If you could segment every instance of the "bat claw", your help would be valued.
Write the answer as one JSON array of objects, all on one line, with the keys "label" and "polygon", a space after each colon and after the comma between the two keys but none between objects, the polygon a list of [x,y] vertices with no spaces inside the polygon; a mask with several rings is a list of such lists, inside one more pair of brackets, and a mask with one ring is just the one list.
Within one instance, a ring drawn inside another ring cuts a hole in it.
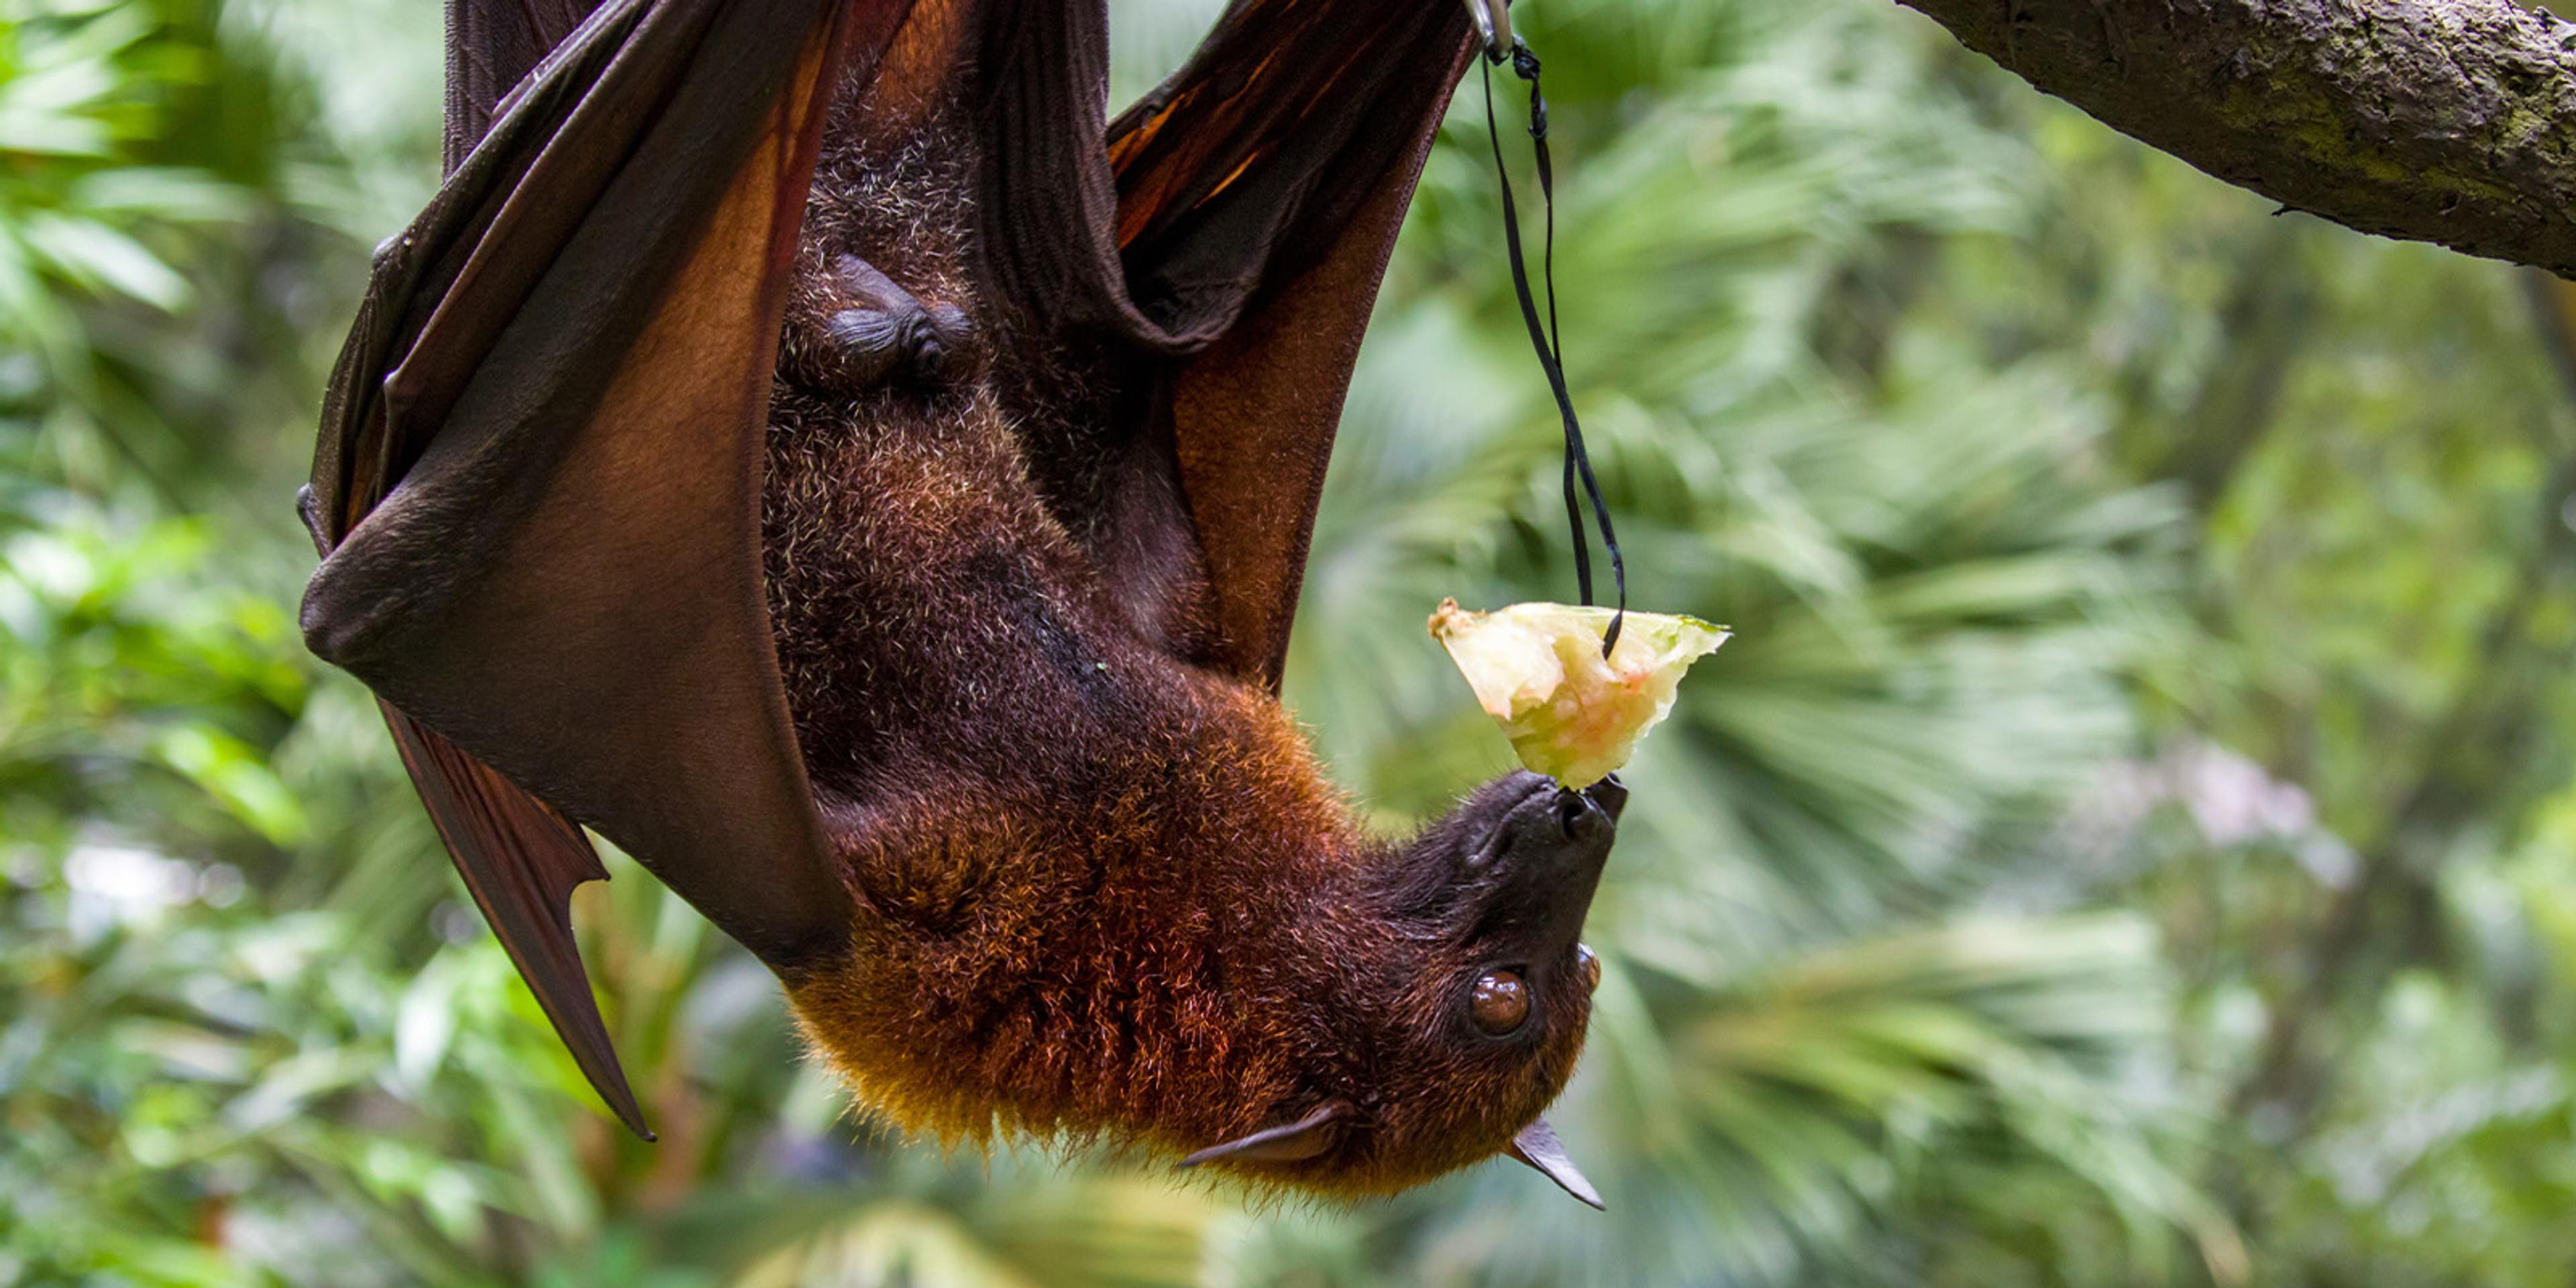
[{"label": "bat claw", "polygon": [[857,256],[837,256],[825,284],[829,296],[845,305],[828,314],[819,328],[825,343],[815,348],[823,359],[814,375],[828,388],[854,393],[896,381],[939,381],[955,373],[960,353],[973,332],[967,315],[953,304],[928,305]]}]

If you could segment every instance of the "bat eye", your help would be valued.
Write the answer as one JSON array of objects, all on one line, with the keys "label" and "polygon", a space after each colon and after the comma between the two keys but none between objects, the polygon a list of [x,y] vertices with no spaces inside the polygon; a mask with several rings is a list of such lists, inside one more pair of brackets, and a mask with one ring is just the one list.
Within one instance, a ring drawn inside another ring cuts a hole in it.
[{"label": "bat eye", "polygon": [[1585,945],[1577,944],[1577,967],[1579,975],[1587,993],[1596,992],[1602,976],[1602,964],[1597,955]]},{"label": "bat eye", "polygon": [[1522,976],[1510,970],[1497,970],[1481,976],[1474,987],[1470,1006],[1471,1016],[1478,1029],[1491,1036],[1504,1036],[1520,1028],[1529,1015],[1530,1003]]}]

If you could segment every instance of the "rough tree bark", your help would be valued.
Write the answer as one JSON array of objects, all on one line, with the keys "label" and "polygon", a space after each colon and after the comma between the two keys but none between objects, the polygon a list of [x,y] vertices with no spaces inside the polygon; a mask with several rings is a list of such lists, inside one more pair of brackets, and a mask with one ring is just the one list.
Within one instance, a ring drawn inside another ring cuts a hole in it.
[{"label": "rough tree bark", "polygon": [[1938,21],[1964,43],[2107,124],[2227,181],[2362,231],[2439,243],[2468,253],[2524,263],[2576,278],[2576,25],[2504,0],[1899,0]]}]

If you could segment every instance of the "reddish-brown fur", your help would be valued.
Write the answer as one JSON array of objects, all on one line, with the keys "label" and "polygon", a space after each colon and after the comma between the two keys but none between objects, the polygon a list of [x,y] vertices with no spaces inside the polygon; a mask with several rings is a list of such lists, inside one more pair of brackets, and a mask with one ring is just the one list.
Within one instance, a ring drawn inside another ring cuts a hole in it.
[{"label": "reddish-brown fur", "polygon": [[[1580,1048],[1587,1002],[1572,968],[1550,974],[1546,1033],[1515,1047],[1457,1040],[1460,991],[1478,965],[1424,891],[1447,877],[1408,856],[1456,851],[1458,837],[1405,848],[1366,837],[1277,702],[1255,686],[1191,664],[1209,648],[1205,578],[1163,442],[1094,392],[1123,360],[1027,330],[979,281],[970,148],[952,144],[946,105],[858,101],[840,105],[811,202],[770,430],[764,540],[779,656],[812,783],[858,913],[850,958],[792,986],[804,1030],[869,1110],[910,1130],[978,1142],[997,1130],[1132,1141],[1183,1153],[1290,1120],[1335,1097],[1361,1111],[1321,1160],[1240,1169],[1322,1194],[1382,1193],[1494,1154],[1560,1090]],[[973,332],[939,376],[844,388],[822,322],[850,302],[828,266],[842,253],[863,258],[924,303],[963,309]]]}]

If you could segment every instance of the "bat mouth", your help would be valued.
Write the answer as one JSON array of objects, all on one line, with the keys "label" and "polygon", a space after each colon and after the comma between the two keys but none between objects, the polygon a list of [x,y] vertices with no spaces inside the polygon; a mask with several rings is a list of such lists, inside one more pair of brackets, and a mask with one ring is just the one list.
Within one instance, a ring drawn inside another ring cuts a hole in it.
[{"label": "bat mouth", "polygon": [[1604,858],[1627,799],[1627,790],[1614,778],[1606,778],[1601,782],[1580,790],[1557,788],[1552,801],[1560,831],[1568,841],[1579,844],[1597,839],[1603,842],[1600,849]]},{"label": "bat mouth", "polygon": [[1576,792],[1535,773],[1516,771],[1481,787],[1443,819],[1430,826],[1385,869],[1390,907],[1442,927],[1439,933],[1493,936],[1524,945],[1523,951],[1539,952],[1544,927],[1572,934],[1580,925],[1609,854],[1628,793],[1614,778]]},{"label": "bat mouth", "polygon": [[1556,866],[1567,862],[1596,869],[1605,860],[1627,800],[1627,789],[1613,776],[1582,790],[1564,788],[1546,777],[1522,770],[1498,783],[1499,816],[1471,852],[1472,866],[1506,879],[1533,865]]}]

